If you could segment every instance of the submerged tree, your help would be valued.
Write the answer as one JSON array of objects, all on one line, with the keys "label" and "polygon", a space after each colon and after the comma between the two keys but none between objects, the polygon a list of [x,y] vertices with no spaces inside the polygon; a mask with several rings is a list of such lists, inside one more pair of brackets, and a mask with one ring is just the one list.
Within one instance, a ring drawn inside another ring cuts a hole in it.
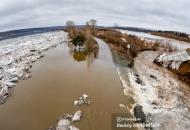
[{"label": "submerged tree", "polygon": [[73,44],[76,46],[82,46],[83,45],[85,41],[85,37],[81,34],[77,35],[73,40]]},{"label": "submerged tree", "polygon": [[70,20],[66,22],[66,31],[70,34],[68,35],[72,38],[75,34],[76,30],[75,32],[76,28],[75,30],[75,25],[74,21]]}]

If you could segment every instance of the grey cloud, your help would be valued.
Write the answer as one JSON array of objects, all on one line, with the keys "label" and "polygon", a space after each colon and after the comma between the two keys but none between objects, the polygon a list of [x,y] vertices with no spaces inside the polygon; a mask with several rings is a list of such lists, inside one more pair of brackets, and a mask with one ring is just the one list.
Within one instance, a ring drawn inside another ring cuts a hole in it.
[{"label": "grey cloud", "polygon": [[184,0],[128,0],[119,0],[115,1],[107,0],[48,0],[1,0],[0,7],[0,15],[1,19],[0,22],[0,31],[15,29],[35,27],[64,25],[67,20],[74,20],[78,24],[82,24],[89,19],[94,18],[98,20],[98,25],[113,25],[113,23],[117,23],[124,26],[131,26],[151,28],[181,31],[188,32],[190,33],[189,25],[190,27],[190,15],[188,14],[190,11],[189,4],[190,6],[190,1]]}]

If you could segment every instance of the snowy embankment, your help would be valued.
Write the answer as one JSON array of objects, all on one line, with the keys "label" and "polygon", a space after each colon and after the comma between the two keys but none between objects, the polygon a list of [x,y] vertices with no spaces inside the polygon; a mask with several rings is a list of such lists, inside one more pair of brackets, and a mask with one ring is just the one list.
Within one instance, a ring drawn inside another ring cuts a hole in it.
[{"label": "snowy embankment", "polygon": [[47,50],[47,49],[55,47],[60,44],[66,41],[67,35],[68,34],[63,31],[53,31],[55,32],[51,32],[39,34],[30,35],[11,39],[0,41],[0,98],[5,97],[8,92],[8,88],[16,85],[16,82],[21,79],[27,79],[31,77],[30,68],[32,67],[32,63],[36,61],[38,59],[44,56],[43,51]]},{"label": "snowy embankment", "polygon": [[[181,42],[176,40],[159,37],[159,41],[164,41],[161,43],[166,43],[173,47],[176,47],[178,51],[171,53],[163,54],[158,56],[160,52],[150,51],[146,51],[139,53],[137,57],[134,60],[134,64],[133,68],[129,68],[125,66],[118,66],[118,73],[124,89],[124,93],[134,99],[135,103],[141,105],[147,117],[146,118],[148,122],[154,123],[159,123],[161,127],[152,129],[157,130],[189,130],[190,126],[190,90],[189,86],[178,78],[179,77],[165,67],[174,68],[175,69],[178,69],[181,64],[185,61],[188,61],[190,58],[189,53],[187,48],[190,48],[190,43]],[[138,36],[147,40],[151,40],[156,41],[157,36],[153,36],[149,34],[140,33],[132,32],[132,34]],[[158,61],[164,63],[164,67],[160,67],[152,62],[156,59]],[[124,31],[123,33],[128,33],[128,31]],[[130,108],[130,106],[127,107]]]},{"label": "snowy embankment", "polygon": [[124,34],[127,33],[129,35],[134,35],[139,37],[144,40],[155,42],[158,42],[164,45],[172,47],[173,49],[182,50],[189,48],[190,48],[190,43],[176,40],[174,39],[164,37],[158,36],[153,35],[149,33],[139,32],[130,31],[126,30],[117,29],[117,31],[119,31]]},{"label": "snowy embankment", "polygon": [[180,65],[184,63],[185,62],[190,60],[190,52],[188,51],[190,47],[190,43],[185,42],[176,40],[174,39],[167,38],[159,36],[152,35],[148,33],[138,32],[129,31],[125,30],[116,30],[122,32],[122,33],[126,33],[130,35],[134,35],[141,38],[145,40],[156,42],[157,42],[166,46],[166,47],[170,46],[168,47],[172,49],[172,50],[176,50],[175,52],[165,53],[161,54],[154,60],[158,63],[164,66],[165,67],[170,68],[174,70],[175,70],[179,69]]},{"label": "snowy embankment", "polygon": [[155,64],[153,64],[153,60],[155,59],[159,52],[149,51],[145,51],[138,54],[138,56],[134,60],[134,70],[126,67],[118,67],[118,72],[119,76],[124,88],[125,95],[131,96],[135,102],[143,107],[143,110],[147,116],[147,121],[155,124],[156,123],[160,124],[160,128],[154,128],[154,130],[170,130],[168,129],[177,130],[188,130],[190,127],[190,88],[186,84],[181,81],[171,72],[167,68],[159,67]]},{"label": "snowy embankment", "polygon": [[189,49],[185,50],[181,50],[174,52],[168,53],[164,53],[158,56],[155,60],[156,63],[160,64],[165,67],[168,68],[175,70],[178,70],[183,63],[189,61],[190,59],[190,52],[188,51]]}]

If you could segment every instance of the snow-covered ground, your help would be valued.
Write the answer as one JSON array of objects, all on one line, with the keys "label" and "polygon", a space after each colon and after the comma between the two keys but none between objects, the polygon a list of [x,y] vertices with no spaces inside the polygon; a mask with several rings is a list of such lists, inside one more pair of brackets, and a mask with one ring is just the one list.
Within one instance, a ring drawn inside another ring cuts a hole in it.
[{"label": "snow-covered ground", "polygon": [[22,79],[26,79],[30,77],[30,69],[33,65],[31,63],[44,56],[43,51],[56,46],[66,41],[67,37],[67,33],[66,33],[62,31],[53,31],[55,32],[50,32],[39,34],[30,35],[11,39],[0,41],[0,97],[5,97],[8,92],[8,88],[14,86],[18,80]]},{"label": "snow-covered ground", "polygon": [[158,57],[154,60],[158,63],[167,68],[173,69],[174,70],[178,70],[183,63],[190,60],[190,54],[186,51],[188,50],[179,50],[179,51],[167,53],[164,53],[158,56]]},{"label": "snow-covered ground", "polygon": [[149,41],[159,42],[165,45],[167,44],[176,49],[182,50],[185,49],[190,48],[190,43],[185,42],[176,40],[174,39],[167,38],[159,36],[156,36],[149,33],[139,32],[130,31],[126,30],[117,29],[117,31],[120,31],[122,33],[126,33],[128,34],[137,36],[141,38],[142,39]]},{"label": "snow-covered ground", "polygon": [[147,114],[148,120],[153,123],[160,123],[160,128],[154,128],[154,130],[189,130],[190,126],[190,88],[187,84],[183,82],[172,72],[166,68],[157,65],[153,63],[155,58],[161,62],[165,62],[170,63],[169,66],[174,69],[178,68],[184,61],[190,60],[190,57],[186,50],[188,48],[190,48],[190,43],[178,41],[176,40],[158,36],[156,36],[146,33],[137,32],[122,30],[117,30],[123,33],[127,33],[128,34],[137,36],[145,40],[159,42],[166,45],[167,44],[174,48],[178,50],[178,51],[166,54],[159,55],[160,52],[150,51],[146,51],[139,53],[137,57],[134,60],[134,66],[132,69],[124,66],[118,66],[118,72],[119,76],[124,88],[125,95],[131,96],[137,104],[143,105],[143,111]]},{"label": "snow-covered ground", "polygon": [[[179,80],[177,76],[164,67],[160,67],[153,63],[153,61],[157,56],[159,52],[149,51],[145,51],[138,54],[138,56],[134,60],[134,69],[129,68],[120,66],[118,68],[118,72],[119,76],[124,88],[125,95],[131,96],[135,101],[137,103],[143,106],[143,111],[148,115],[148,120],[153,123],[160,123],[160,128],[154,128],[154,130],[182,130],[189,130],[190,126],[190,89],[188,85]],[[141,82],[137,82],[137,78],[141,80]]]}]

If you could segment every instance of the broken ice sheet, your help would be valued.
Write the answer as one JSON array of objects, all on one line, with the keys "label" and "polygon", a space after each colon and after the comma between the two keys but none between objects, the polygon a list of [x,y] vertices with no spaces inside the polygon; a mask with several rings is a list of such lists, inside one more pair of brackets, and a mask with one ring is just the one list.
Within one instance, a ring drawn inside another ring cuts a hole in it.
[{"label": "broken ice sheet", "polygon": [[31,70],[32,64],[32,63],[36,61],[38,59],[44,56],[42,52],[48,49],[56,46],[66,41],[67,35],[68,34],[62,31],[56,31],[54,32],[50,32],[39,34],[30,35],[21,37],[4,40],[0,41],[1,46],[0,47],[0,97],[2,97],[8,93],[8,88],[11,87],[15,86],[17,81],[21,79],[27,79],[31,77],[30,68]]},{"label": "broken ice sheet", "polygon": [[72,123],[76,122],[81,120],[82,115],[82,111],[80,110],[76,111],[73,115],[71,114],[66,114],[61,117],[61,118],[57,123],[55,127],[51,127],[46,130],[79,130],[79,129],[73,126]]},{"label": "broken ice sheet", "polygon": [[79,121],[81,119],[82,115],[82,111],[79,110],[75,112],[72,118],[72,122]]},{"label": "broken ice sheet", "polygon": [[88,95],[87,94],[83,94],[79,99],[74,101],[74,105],[77,106],[79,106],[83,104],[90,105],[91,104],[91,100],[90,100]]}]

